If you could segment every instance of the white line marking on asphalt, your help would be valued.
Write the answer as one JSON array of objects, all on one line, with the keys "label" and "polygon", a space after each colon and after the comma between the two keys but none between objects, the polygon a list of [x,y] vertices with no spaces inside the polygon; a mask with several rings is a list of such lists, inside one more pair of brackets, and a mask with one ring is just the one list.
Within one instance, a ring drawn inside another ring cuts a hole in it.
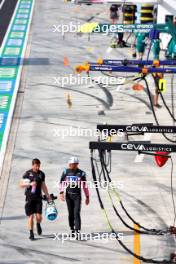
[{"label": "white line marking on asphalt", "polygon": [[113,49],[110,47],[108,47],[106,51],[106,53],[111,53]]},{"label": "white line marking on asphalt", "polygon": [[[135,163],[139,163],[143,161],[145,154],[137,154],[134,161]],[[146,133],[144,136],[144,142],[146,140],[147,141],[151,140],[151,138],[152,134],[150,133]]]},{"label": "white line marking on asphalt", "polygon": [[122,86],[118,85],[116,89],[117,92],[118,90],[118,92],[122,90]]},{"label": "white line marking on asphalt", "polygon": [[3,1],[0,3],[0,8],[1,10],[5,2],[5,0],[1,0]]}]

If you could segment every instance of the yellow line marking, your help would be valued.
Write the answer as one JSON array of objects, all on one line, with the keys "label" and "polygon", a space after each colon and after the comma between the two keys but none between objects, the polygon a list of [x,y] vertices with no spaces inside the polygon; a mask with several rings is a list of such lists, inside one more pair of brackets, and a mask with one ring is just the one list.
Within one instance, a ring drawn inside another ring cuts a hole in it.
[{"label": "yellow line marking", "polygon": [[91,23],[86,23],[82,25],[81,26],[79,31],[77,32],[86,33],[92,33],[93,29],[95,29],[98,25],[98,23],[97,22],[93,22]]},{"label": "yellow line marking", "polygon": [[66,96],[66,101],[69,109],[73,108],[72,107],[72,98],[70,94],[68,93]]},{"label": "yellow line marking", "polygon": [[[136,255],[140,255],[140,234],[135,231],[134,232],[134,252]],[[140,264],[140,260],[136,258],[134,258],[134,260],[133,264]],[[137,226],[135,223],[134,228],[138,230],[140,229],[138,225]]]}]

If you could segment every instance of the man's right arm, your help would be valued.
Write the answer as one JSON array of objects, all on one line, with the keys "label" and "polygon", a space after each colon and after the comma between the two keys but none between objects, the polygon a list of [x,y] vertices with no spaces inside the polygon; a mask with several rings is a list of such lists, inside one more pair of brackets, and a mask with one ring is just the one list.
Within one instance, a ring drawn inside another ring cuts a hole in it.
[{"label": "man's right arm", "polygon": [[64,193],[65,187],[65,182],[66,184],[65,178],[66,180],[66,176],[65,172],[63,172],[61,177],[59,186],[60,198],[61,201],[65,201]]},{"label": "man's right arm", "polygon": [[28,172],[26,172],[23,176],[21,180],[20,181],[19,187],[20,186],[22,188],[26,188],[31,186],[35,183],[33,182],[31,183],[28,177]]}]

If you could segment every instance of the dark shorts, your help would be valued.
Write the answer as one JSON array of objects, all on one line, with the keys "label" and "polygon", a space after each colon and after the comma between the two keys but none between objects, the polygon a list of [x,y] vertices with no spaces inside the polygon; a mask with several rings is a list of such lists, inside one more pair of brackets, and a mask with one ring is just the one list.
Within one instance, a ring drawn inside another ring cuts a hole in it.
[{"label": "dark shorts", "polygon": [[155,94],[157,94],[158,95],[160,91],[159,90],[159,78],[156,78],[155,76]]},{"label": "dark shorts", "polygon": [[144,53],[145,49],[145,45],[141,44],[143,45],[138,44],[137,43],[136,48],[139,53]]},{"label": "dark shorts", "polygon": [[25,212],[27,216],[29,216],[33,214],[42,214],[42,200],[29,200],[31,201],[26,201],[25,208]]},{"label": "dark shorts", "polygon": [[117,12],[111,12],[110,15],[110,19],[118,19],[118,15]]}]

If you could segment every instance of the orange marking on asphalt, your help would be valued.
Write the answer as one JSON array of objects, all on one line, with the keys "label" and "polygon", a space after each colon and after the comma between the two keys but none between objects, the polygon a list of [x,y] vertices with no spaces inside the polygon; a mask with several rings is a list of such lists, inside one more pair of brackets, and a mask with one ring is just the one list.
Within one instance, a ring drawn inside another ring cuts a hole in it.
[{"label": "orange marking on asphalt", "polygon": [[[136,255],[140,255],[140,234],[138,232],[134,231],[134,252]],[[140,260],[134,257],[134,261],[133,264],[140,264],[141,262]],[[135,224],[134,227],[135,229],[140,230],[139,226]]]},{"label": "orange marking on asphalt", "polygon": [[67,57],[65,55],[64,60],[64,66],[69,66],[69,61]]}]

